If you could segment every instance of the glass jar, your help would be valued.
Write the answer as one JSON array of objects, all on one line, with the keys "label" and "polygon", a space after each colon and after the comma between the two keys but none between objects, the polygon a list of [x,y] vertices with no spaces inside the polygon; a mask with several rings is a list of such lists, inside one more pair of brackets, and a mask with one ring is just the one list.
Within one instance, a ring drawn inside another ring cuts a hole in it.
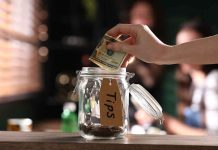
[{"label": "glass jar", "polygon": [[10,118],[12,119],[8,119],[7,122],[7,130],[10,131],[16,131],[31,132],[32,130],[32,120],[29,118]]},{"label": "glass jar", "polygon": [[[129,85],[129,79],[135,75],[127,72],[125,68],[121,68],[117,71],[109,72],[105,70],[98,67],[83,67],[81,71],[78,72],[78,79],[76,88],[79,100],[79,107],[78,120],[81,137],[82,136],[87,139],[111,139],[120,138],[124,136],[127,132],[128,126],[128,117],[129,95],[129,91],[135,98],[139,104],[143,109],[154,117],[158,119],[162,118],[162,110],[160,106],[148,92],[139,85],[135,84]],[[115,98],[111,93],[115,93]]]}]

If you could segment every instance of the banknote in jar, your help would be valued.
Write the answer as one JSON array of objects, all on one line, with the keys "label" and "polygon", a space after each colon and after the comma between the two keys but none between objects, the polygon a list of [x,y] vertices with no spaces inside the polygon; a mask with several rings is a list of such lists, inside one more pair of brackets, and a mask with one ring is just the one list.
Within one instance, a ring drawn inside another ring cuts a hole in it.
[{"label": "banknote in jar", "polygon": [[93,52],[89,59],[98,66],[110,71],[117,70],[120,68],[127,55],[127,53],[123,52],[116,52],[106,48],[109,43],[116,42],[123,42],[117,38],[114,38],[106,34],[104,36]]}]

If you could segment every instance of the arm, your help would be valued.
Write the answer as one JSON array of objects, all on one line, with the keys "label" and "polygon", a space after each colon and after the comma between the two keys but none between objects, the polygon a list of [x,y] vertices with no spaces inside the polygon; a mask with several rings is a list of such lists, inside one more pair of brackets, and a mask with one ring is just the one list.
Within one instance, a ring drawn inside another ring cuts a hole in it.
[{"label": "arm", "polygon": [[174,64],[183,63],[204,64],[209,64],[218,63],[218,34],[210,37],[204,38],[190,42],[181,44],[180,45],[170,46],[165,44],[156,37],[150,29],[146,26],[141,25],[123,24],[119,24],[106,33],[115,37],[121,34],[129,35],[130,38],[121,43],[112,43],[107,47],[116,51],[124,51],[146,62],[154,63],[159,64]]},{"label": "arm", "polygon": [[214,64],[218,63],[218,35],[214,35],[206,38],[202,38],[194,41],[181,44],[166,48],[166,55],[162,55],[164,56],[160,58],[160,63],[167,64],[183,63],[202,64]]},{"label": "arm", "polygon": [[165,129],[166,129],[168,133],[180,135],[207,135],[207,134],[206,130],[199,128],[197,128],[191,127],[185,124],[174,118],[167,115],[165,115],[164,118],[165,119],[164,122]]}]

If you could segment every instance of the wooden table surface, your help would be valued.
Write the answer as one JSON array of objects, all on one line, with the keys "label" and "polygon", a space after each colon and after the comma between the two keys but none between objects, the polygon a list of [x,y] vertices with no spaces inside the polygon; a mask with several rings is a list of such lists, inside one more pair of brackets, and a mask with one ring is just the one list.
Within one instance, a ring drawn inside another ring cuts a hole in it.
[{"label": "wooden table surface", "polygon": [[0,131],[0,150],[51,150],[49,149],[56,150],[101,150],[99,149],[108,150],[157,150],[161,149],[166,150],[192,150],[190,149],[199,150],[218,150],[218,136],[187,136],[165,135],[126,135],[126,137],[122,139],[110,140],[86,140],[77,134],[64,133],[52,132],[18,132]]}]

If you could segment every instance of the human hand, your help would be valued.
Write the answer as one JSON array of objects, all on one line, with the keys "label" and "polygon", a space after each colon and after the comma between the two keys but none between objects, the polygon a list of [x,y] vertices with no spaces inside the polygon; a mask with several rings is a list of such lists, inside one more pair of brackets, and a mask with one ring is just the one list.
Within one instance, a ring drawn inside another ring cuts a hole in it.
[{"label": "human hand", "polygon": [[109,36],[117,37],[120,35],[127,35],[130,37],[123,41],[124,42],[119,42],[111,43],[106,47],[115,51],[123,51],[131,55],[135,56],[143,61],[151,63],[158,63],[159,59],[163,56],[166,45],[159,40],[153,33],[149,28],[148,26],[144,25],[123,24],[122,24],[118,24],[107,32],[106,34],[111,35]]},{"label": "human hand", "polygon": [[121,66],[121,67],[125,67],[125,69],[128,65],[131,58],[132,60],[134,56],[133,56],[129,54],[128,54],[124,60]]}]

